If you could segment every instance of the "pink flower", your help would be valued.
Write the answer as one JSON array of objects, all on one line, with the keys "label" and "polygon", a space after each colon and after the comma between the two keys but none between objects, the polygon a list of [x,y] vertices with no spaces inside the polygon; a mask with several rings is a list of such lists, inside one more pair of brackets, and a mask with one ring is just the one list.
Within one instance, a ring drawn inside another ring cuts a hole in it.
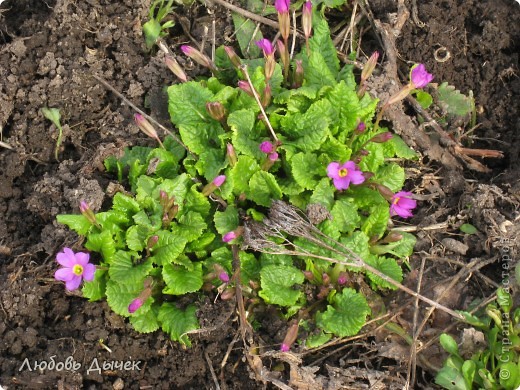
[{"label": "pink flower", "polygon": [[411,199],[412,193],[404,191],[400,191],[393,196],[391,200],[390,212],[391,216],[397,215],[403,218],[408,218],[414,215],[410,211],[417,206],[417,202],[415,200]]},{"label": "pink flower", "polygon": [[237,237],[235,232],[233,231],[229,231],[231,232],[227,232],[222,238],[222,241],[226,243],[227,243],[233,240]]},{"label": "pink flower", "polygon": [[290,346],[286,345],[288,344],[282,343],[280,349],[281,352],[288,352],[290,350]]},{"label": "pink flower", "polygon": [[220,273],[219,273],[218,277],[222,282],[227,283],[228,283],[230,279],[228,273],[224,271]]},{"label": "pink flower", "polygon": [[142,299],[138,298],[136,298],[129,304],[128,309],[129,313],[133,313],[139,309],[144,303]]},{"label": "pink flower", "polygon": [[424,64],[419,64],[412,69],[411,74],[411,82],[415,88],[422,88],[426,86],[426,85],[434,79],[433,75],[427,72],[425,68]]},{"label": "pink flower", "polygon": [[274,147],[273,144],[269,141],[263,141],[259,146],[260,150],[264,153],[268,154],[273,152],[274,151]]},{"label": "pink flower", "polygon": [[336,162],[332,162],[328,165],[327,170],[327,176],[333,179],[333,183],[337,190],[346,190],[351,184],[360,184],[364,182],[365,178],[362,173],[353,161],[348,161],[343,164]]},{"label": "pink flower", "polygon": [[277,161],[279,157],[279,154],[277,152],[273,152],[268,155],[269,160],[275,162],[273,161]]},{"label": "pink flower", "polygon": [[215,177],[212,182],[216,187],[220,187],[225,181],[226,180],[226,176],[224,175],[220,175],[216,177]]},{"label": "pink flower", "polygon": [[289,11],[290,4],[290,0],[275,0],[275,5],[274,3],[275,8],[278,13],[288,13]]},{"label": "pink flower", "polygon": [[263,52],[265,57],[271,56],[274,52],[275,51],[273,46],[271,42],[267,39],[266,40],[265,38],[258,41],[255,41],[255,43]]},{"label": "pink flower", "polygon": [[70,291],[78,288],[84,278],[87,282],[93,280],[96,269],[95,265],[89,263],[89,254],[82,252],[75,253],[69,248],[64,248],[62,252],[58,253],[56,257],[57,262],[64,267],[56,271],[54,276],[56,280],[64,281],[66,285],[66,289]]}]

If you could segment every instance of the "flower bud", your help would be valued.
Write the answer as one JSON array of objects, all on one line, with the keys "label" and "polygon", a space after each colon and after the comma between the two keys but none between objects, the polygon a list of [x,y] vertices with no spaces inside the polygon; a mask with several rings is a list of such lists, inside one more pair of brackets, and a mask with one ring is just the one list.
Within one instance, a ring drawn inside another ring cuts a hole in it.
[{"label": "flower bud", "polygon": [[179,64],[174,57],[170,55],[166,55],[164,58],[164,61],[166,65],[174,75],[178,77],[182,82],[186,82],[187,80],[187,75]]},{"label": "flower bud", "polygon": [[94,213],[90,208],[87,202],[86,202],[82,200],[80,203],[80,211],[83,216],[92,224],[98,226],[99,226],[97,222],[96,217]]},{"label": "flower bud", "polygon": [[129,313],[133,313],[139,309],[143,304],[144,303],[140,298],[136,298],[129,304],[128,309]]},{"label": "flower bud", "polygon": [[322,276],[323,285],[326,286],[330,284],[330,277],[327,273],[323,273]]},{"label": "flower bud", "polygon": [[224,48],[231,62],[236,68],[240,68],[241,64],[242,65],[240,57],[238,56],[233,48],[229,46],[224,46]]},{"label": "flower bud", "polygon": [[305,38],[307,39],[310,37],[312,30],[312,3],[311,1],[307,1],[303,4],[302,15],[302,30],[303,28]]},{"label": "flower bud", "polygon": [[365,122],[361,121],[357,126],[355,132],[358,134],[362,134],[366,130],[366,126]]},{"label": "flower bud", "polygon": [[227,147],[226,156],[231,167],[235,166],[238,160],[236,153],[232,144],[227,142],[226,149]]},{"label": "flower bud", "polygon": [[202,53],[198,50],[192,47],[187,45],[182,45],[181,48],[182,52],[200,65],[210,69],[211,71],[216,70],[216,68],[212,61],[204,54]]},{"label": "flower bud", "polygon": [[281,345],[280,350],[283,352],[288,352],[293,343],[296,341],[298,334],[298,329],[299,325],[298,322],[294,322],[289,328],[283,341]]},{"label": "flower bud", "polygon": [[265,65],[264,73],[265,75],[266,81],[269,81],[274,73],[274,72],[276,65],[276,61],[273,54],[273,56],[269,56],[266,58]]},{"label": "flower bud", "polygon": [[386,186],[381,184],[377,184],[376,187],[379,192],[386,200],[391,201],[392,197],[393,199],[394,193]]},{"label": "flower bud", "polygon": [[265,58],[267,58],[274,55],[275,49],[272,44],[269,40],[264,38],[265,39],[260,39],[259,41],[255,41],[255,43],[263,52]]},{"label": "flower bud", "polygon": [[308,271],[303,271],[303,273],[306,279],[310,281],[314,280],[314,274],[310,271],[306,270]]},{"label": "flower bud", "polygon": [[254,94],[252,89],[251,88],[250,84],[246,81],[241,80],[239,81],[238,82],[238,87],[243,91],[249,95],[249,96],[254,97]]},{"label": "flower bud", "polygon": [[150,237],[149,238],[147,241],[147,249],[150,250],[156,245],[159,239],[159,237],[158,235],[154,235]]},{"label": "flower bud", "polygon": [[293,88],[298,88],[302,86],[303,85],[304,77],[304,71],[301,60],[296,60],[295,63],[296,63],[296,67],[294,71],[293,78]]},{"label": "flower bud", "polygon": [[408,84],[405,86],[399,91],[394,95],[390,97],[388,101],[385,105],[386,106],[396,103],[400,101],[410,94],[409,93],[415,88],[412,84]]},{"label": "flower bud", "polygon": [[342,286],[346,284],[348,280],[348,276],[346,272],[340,272],[340,273],[337,280],[338,285]]},{"label": "flower bud", "polygon": [[236,237],[236,233],[234,231],[230,231],[223,235],[222,240],[225,243],[227,243],[235,239]]},{"label": "flower bud", "polygon": [[227,113],[225,108],[222,103],[218,102],[207,102],[206,105],[206,109],[212,118],[220,122],[220,121],[224,120]]},{"label": "flower bud", "polygon": [[263,107],[267,107],[270,103],[272,95],[270,82],[269,84],[268,82],[263,92],[263,94],[261,98],[261,103]]},{"label": "flower bud", "polygon": [[277,11],[280,31],[281,35],[286,43],[290,33],[290,16],[289,14],[290,0],[275,0],[275,7]]},{"label": "flower bud", "polygon": [[397,242],[403,239],[403,235],[395,231],[391,231],[382,241],[384,243],[388,243]]},{"label": "flower bud", "polygon": [[225,182],[226,178],[226,176],[224,175],[220,175],[215,178],[214,178],[212,182],[215,186],[219,187]]},{"label": "flower bud", "polygon": [[363,68],[361,75],[361,80],[366,81],[371,75],[376,67],[379,56],[379,52],[375,51],[367,61],[364,67]]},{"label": "flower bud", "polygon": [[263,141],[259,146],[260,150],[264,153],[268,154],[273,152],[274,151],[274,147],[273,144],[269,141]]},{"label": "flower bud", "polygon": [[215,178],[203,188],[202,193],[203,195],[208,196],[212,193],[224,183],[226,179],[226,175],[220,175]]},{"label": "flower bud", "polygon": [[219,273],[218,277],[222,282],[227,283],[230,281],[230,278],[227,272],[224,271],[224,272]]},{"label": "flower bud", "polygon": [[222,292],[220,296],[223,301],[226,301],[232,299],[235,295],[235,288],[233,287],[228,287]]},{"label": "flower bud", "polygon": [[154,139],[159,140],[158,134],[157,133],[155,129],[151,124],[143,115],[139,113],[135,113],[134,115],[134,119],[136,124],[143,133]]},{"label": "flower bud", "polygon": [[382,143],[386,142],[392,138],[393,137],[391,133],[389,132],[382,132],[384,133],[380,133],[372,137],[369,141],[369,142]]}]

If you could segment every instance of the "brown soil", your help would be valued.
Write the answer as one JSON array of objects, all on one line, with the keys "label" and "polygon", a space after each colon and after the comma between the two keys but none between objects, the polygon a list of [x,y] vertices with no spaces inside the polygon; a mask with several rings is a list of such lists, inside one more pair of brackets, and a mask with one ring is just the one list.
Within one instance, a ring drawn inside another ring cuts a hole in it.
[{"label": "brown soil", "polygon": [[[224,389],[262,388],[247,363],[240,343],[235,344],[228,357],[228,348],[237,332],[237,322],[221,318],[234,309],[225,303],[199,302],[201,322],[218,326],[218,330],[195,336],[192,349],[182,350],[162,333],[138,334],[125,321],[111,312],[105,303],[90,303],[75,294],[64,294],[64,286],[53,279],[55,253],[63,246],[82,247],[76,236],[55,222],[56,214],[78,212],[79,200],[86,199],[96,210],[106,203],[105,189],[112,178],[98,169],[103,157],[119,151],[124,145],[149,143],[131,122],[132,110],[90,76],[94,73],[105,79],[137,106],[148,108],[152,115],[168,126],[163,87],[175,81],[156,52],[146,52],[140,26],[147,18],[149,2],[90,0],[86,2],[18,0],[7,0],[0,5],[0,137],[13,149],[0,148],[0,385],[9,388],[108,389],[112,388],[151,389],[183,388],[190,389],[215,388],[216,379]],[[466,94],[471,90],[476,100],[479,126],[472,134],[475,147],[502,150],[506,158],[483,161],[492,171],[484,175],[470,170],[450,171],[434,162],[427,162],[413,179],[424,196],[421,212],[410,222],[426,226],[447,220],[472,223],[479,231],[477,236],[453,235],[453,229],[419,234],[417,251],[438,262],[436,267],[431,262],[426,282],[444,280],[458,270],[456,263],[438,263],[447,258],[465,264],[474,259],[484,262],[499,258],[500,239],[510,238],[514,249],[520,229],[518,211],[520,187],[518,164],[520,155],[520,126],[518,106],[520,95],[520,6],[513,0],[437,0],[418,2],[417,16],[426,26],[418,27],[410,17],[396,43],[403,71],[409,67],[408,61],[425,63],[439,81],[447,81]],[[344,367],[355,365],[385,371],[390,376],[406,376],[406,349],[400,350],[386,338],[375,337],[376,347],[358,363],[345,362],[362,355],[344,357],[346,352],[331,353],[318,372],[321,383],[346,388],[359,388],[363,385],[336,378],[355,374]],[[187,9],[179,8],[179,20],[192,21],[192,29],[177,23],[166,40],[173,49],[190,41],[187,32],[200,42],[204,24],[210,25],[213,14],[221,31],[231,21],[227,11],[216,6],[210,15],[205,7],[196,4]],[[457,296],[446,298],[444,304],[463,309],[473,297],[482,297],[501,281],[499,265],[494,263],[453,287]],[[59,162],[54,159],[57,131],[39,112],[43,106],[60,108],[64,133]],[[258,332],[263,339],[274,344],[282,342],[285,330],[279,321],[266,321]],[[70,356],[82,366],[77,370],[32,370],[34,362],[51,361],[63,362]],[[138,370],[113,369],[87,372],[95,358],[102,367],[103,361],[140,361]],[[370,2],[375,18],[388,21],[396,10],[395,1],[375,0]],[[435,60],[434,51],[443,45],[452,57],[444,63]],[[425,371],[420,383],[430,383],[432,371],[427,365],[419,364]],[[308,355],[303,367],[335,348]],[[369,31],[366,38],[367,52],[379,45]],[[464,248],[443,239],[449,237],[468,246]],[[452,320],[438,315],[435,320],[441,323]],[[266,365],[276,365],[276,359],[262,361]],[[404,312],[401,325],[410,324]],[[32,368],[22,367],[26,358]],[[221,369],[220,363],[227,357],[227,364]],[[420,256],[411,260],[415,268]],[[405,3],[411,11],[414,1]],[[190,68],[193,78],[199,70]],[[415,274],[408,277],[412,287]]]}]

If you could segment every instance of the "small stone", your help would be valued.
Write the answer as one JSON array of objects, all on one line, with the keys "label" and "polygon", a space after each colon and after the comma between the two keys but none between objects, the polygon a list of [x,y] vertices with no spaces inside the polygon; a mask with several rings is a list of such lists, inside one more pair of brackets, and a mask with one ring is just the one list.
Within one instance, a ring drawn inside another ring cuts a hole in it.
[{"label": "small stone", "polygon": [[465,255],[467,252],[469,248],[468,246],[461,242],[451,238],[443,238],[441,242],[444,247],[448,250],[458,254]]},{"label": "small stone", "polygon": [[119,379],[116,379],[112,386],[114,390],[120,390],[124,389],[124,382],[121,378],[117,378]]}]

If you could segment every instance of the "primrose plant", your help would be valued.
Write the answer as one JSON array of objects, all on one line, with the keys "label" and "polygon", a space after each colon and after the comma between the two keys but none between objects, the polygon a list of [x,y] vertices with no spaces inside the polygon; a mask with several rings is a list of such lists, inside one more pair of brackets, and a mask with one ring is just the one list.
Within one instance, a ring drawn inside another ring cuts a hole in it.
[{"label": "primrose plant", "polygon": [[[153,127],[142,114],[134,117],[140,129],[158,142],[158,148],[133,146],[121,158],[109,157],[105,162],[106,169],[127,185],[127,190],[114,194],[111,210],[95,213],[82,203],[79,215],[59,215],[56,219],[86,238],[84,246],[98,265],[93,278],[86,253],[73,253],[67,248],[57,259],[67,269],[56,276],[71,288],[83,277],[83,295],[92,301],[105,299],[114,312],[128,318],[138,332],[151,332],[160,328],[183,345],[190,345],[189,332],[198,328],[196,299],[207,294],[233,300],[239,288],[252,322],[264,315],[271,304],[289,322],[287,336],[281,348],[289,351],[303,326],[308,347],[322,344],[335,335],[342,337],[357,334],[372,311],[364,293],[394,288],[402,279],[401,262],[412,253],[415,237],[392,229],[391,218],[409,218],[417,204],[412,193],[403,190],[405,171],[397,162],[417,157],[400,138],[373,121],[378,103],[357,84],[353,65],[341,66],[325,18],[306,1],[302,15],[305,38],[301,52],[292,58],[287,50],[290,27],[289,0],[275,1],[280,22],[282,39],[274,44],[265,38],[255,41],[264,57],[242,60],[231,46],[218,48],[214,62],[194,48],[183,46],[182,52],[212,72],[212,77],[188,82],[178,68],[174,69],[182,82],[168,87],[169,113],[181,139],[170,136],[161,141]],[[410,83],[389,101],[396,102],[433,79],[420,64],[412,70]],[[363,84],[377,64],[377,54],[369,58],[362,75]]]}]

